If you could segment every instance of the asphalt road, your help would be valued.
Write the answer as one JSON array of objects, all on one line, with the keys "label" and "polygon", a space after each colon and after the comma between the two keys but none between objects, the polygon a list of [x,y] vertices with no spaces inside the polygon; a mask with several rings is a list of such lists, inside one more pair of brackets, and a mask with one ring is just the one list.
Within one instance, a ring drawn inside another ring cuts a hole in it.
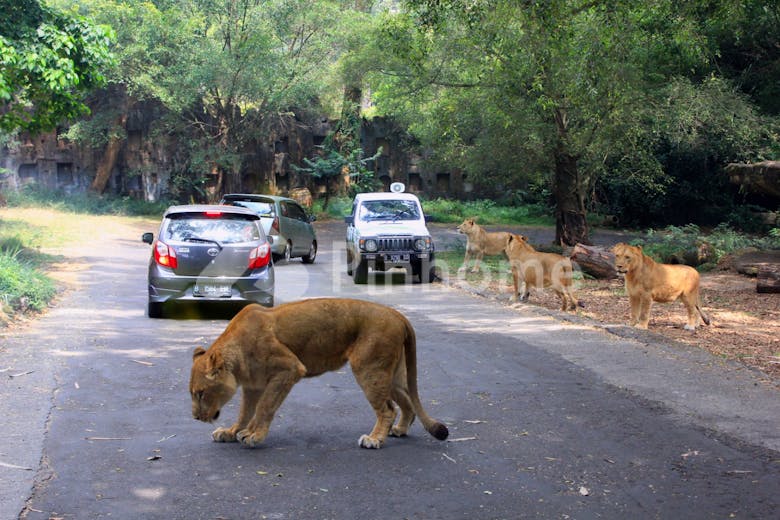
[{"label": "asphalt road", "polygon": [[[338,225],[321,226],[321,252],[316,264],[306,266],[297,261],[277,266],[277,303],[326,294],[386,302],[407,314],[418,334],[419,391],[430,415],[449,424],[449,441],[436,441],[415,422],[407,439],[390,439],[381,450],[361,450],[356,442],[373,424],[373,414],[348,369],[300,382],[284,403],[263,446],[254,450],[210,441],[213,426],[192,420],[187,385],[193,347],[209,345],[227,325],[228,314],[182,308],[174,319],[152,320],[145,317],[145,266],[150,251],[137,234],[83,252],[90,268],[81,273],[79,290],[70,292],[55,309],[22,331],[0,337],[0,520],[21,518],[38,519],[290,519],[741,518],[777,518],[780,507],[780,406],[777,389],[757,374],[691,348],[623,338],[585,324],[562,322],[531,307],[515,309],[437,284],[406,284],[400,276],[356,288],[344,271],[343,235]],[[238,397],[222,413],[219,424],[229,424],[236,417]]]}]

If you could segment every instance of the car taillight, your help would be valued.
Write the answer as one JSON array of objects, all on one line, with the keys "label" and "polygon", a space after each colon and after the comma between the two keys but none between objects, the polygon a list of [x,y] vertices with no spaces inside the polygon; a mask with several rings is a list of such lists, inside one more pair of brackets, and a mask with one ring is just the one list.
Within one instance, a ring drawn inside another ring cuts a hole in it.
[{"label": "car taillight", "polygon": [[159,265],[171,268],[176,269],[178,265],[175,249],[158,240],[155,245],[154,250],[154,259]]},{"label": "car taillight", "polygon": [[277,217],[274,217],[271,227],[270,234],[278,235],[280,232],[279,219],[278,215]]},{"label": "car taillight", "polygon": [[211,218],[215,218],[220,217],[222,216],[222,212],[220,211],[209,210],[205,212],[205,216]]},{"label": "car taillight", "polygon": [[271,250],[269,244],[265,243],[251,250],[249,257],[249,263],[248,265],[249,269],[256,269],[264,267],[269,264],[271,257]]}]

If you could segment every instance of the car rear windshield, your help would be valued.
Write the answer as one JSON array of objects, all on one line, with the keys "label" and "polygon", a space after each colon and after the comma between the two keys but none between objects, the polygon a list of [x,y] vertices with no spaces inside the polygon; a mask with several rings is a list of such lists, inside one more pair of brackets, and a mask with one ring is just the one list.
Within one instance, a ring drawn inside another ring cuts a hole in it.
[{"label": "car rear windshield", "polygon": [[224,244],[259,241],[263,237],[255,219],[251,220],[242,215],[224,215],[218,218],[201,215],[172,215],[162,233],[163,241],[194,242],[214,242]]},{"label": "car rear windshield", "polygon": [[417,220],[421,217],[418,210],[418,206],[414,201],[408,200],[389,199],[391,200],[364,201],[361,206],[358,217],[363,221],[386,220]]},{"label": "car rear windshield", "polygon": [[225,204],[234,206],[243,207],[249,209],[262,217],[276,217],[275,206],[273,201],[260,201],[238,200],[230,199],[225,201]]}]

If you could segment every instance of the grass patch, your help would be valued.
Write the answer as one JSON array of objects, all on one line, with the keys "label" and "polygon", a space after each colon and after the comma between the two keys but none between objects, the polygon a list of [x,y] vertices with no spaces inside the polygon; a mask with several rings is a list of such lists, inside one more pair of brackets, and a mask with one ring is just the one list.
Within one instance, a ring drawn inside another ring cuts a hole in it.
[{"label": "grass patch", "polygon": [[152,203],[128,197],[104,196],[85,193],[66,194],[61,191],[49,190],[34,185],[30,185],[18,191],[11,191],[5,194],[10,207],[41,208],[49,208],[64,212],[97,215],[144,216],[161,216],[170,204],[166,201]]},{"label": "grass patch", "polygon": [[2,314],[11,315],[16,312],[30,310],[39,311],[45,308],[56,292],[56,287],[53,281],[38,269],[42,261],[41,255],[24,247],[23,242],[18,236],[0,238],[0,305],[2,309]]},{"label": "grass patch", "polygon": [[449,223],[461,223],[464,219],[473,217],[482,225],[554,225],[555,222],[550,209],[541,205],[533,204],[514,206],[502,206],[491,200],[461,201],[439,198],[438,199],[424,200],[422,202],[425,213],[432,216],[436,222]]},{"label": "grass patch", "polygon": [[[111,205],[97,207],[98,216],[91,214],[91,209],[78,196],[74,202],[61,195],[59,200],[45,199],[44,203],[38,203],[27,193],[19,195],[8,193],[10,209],[0,209],[0,325],[13,319],[14,315],[43,310],[57,293],[56,282],[46,274],[52,264],[62,261],[62,256],[51,254],[46,250],[66,248],[79,248],[91,242],[99,242],[104,234],[113,233],[132,222],[146,220],[140,217],[126,217],[121,215],[137,213],[131,205],[128,210],[104,216]],[[151,210],[154,217],[149,229],[155,229],[162,210],[158,211],[154,206],[145,205],[141,215]],[[122,233],[136,233],[135,229],[120,229]]]},{"label": "grass patch", "polygon": [[[463,201],[448,199],[438,198],[427,200],[421,200],[424,212],[433,222],[442,223],[460,223],[466,218],[474,217],[482,225],[554,225],[555,221],[549,208],[536,204],[531,204],[519,206],[502,206],[491,200]],[[340,220],[351,213],[352,205],[352,199],[347,197],[331,197],[327,208],[323,208],[323,199],[316,199],[313,204],[313,212],[321,219],[335,219]]]}]

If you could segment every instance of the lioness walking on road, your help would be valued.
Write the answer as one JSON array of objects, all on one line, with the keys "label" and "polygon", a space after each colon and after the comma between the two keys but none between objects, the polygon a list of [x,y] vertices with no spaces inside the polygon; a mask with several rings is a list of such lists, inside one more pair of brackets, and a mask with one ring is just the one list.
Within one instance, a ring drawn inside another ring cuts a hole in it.
[{"label": "lioness walking on road", "polygon": [[623,243],[618,243],[613,248],[617,273],[623,276],[630,303],[630,325],[642,329],[647,329],[652,302],[672,302],[678,299],[682,301],[687,310],[688,320],[684,328],[688,330],[695,330],[700,318],[705,324],[710,325],[710,318],[702,311],[699,293],[700,274],[693,268],[687,265],[665,264],[657,263],[643,252],[641,246],[633,246]]},{"label": "lioness walking on road", "polygon": [[[380,448],[388,436],[405,436],[416,415],[430,434],[441,441],[448,437],[448,428],[428,415],[421,404],[417,388],[416,337],[410,322],[400,313],[391,308],[367,301],[333,298],[317,298],[286,304],[270,309],[257,305],[249,305],[236,315],[208,350],[199,347],[194,352],[190,383],[193,417],[209,424],[218,418],[220,410],[242,386],[243,393],[237,422],[228,428],[218,427],[212,434],[213,440],[219,442],[239,442],[253,448],[265,439],[276,412],[294,385],[303,377],[314,377],[340,368],[349,361],[355,377],[376,414],[376,422],[371,432],[359,438],[359,446],[366,448]],[[396,424],[397,406],[400,410],[400,418]]]},{"label": "lioness walking on road", "polygon": [[474,273],[478,272],[480,263],[484,255],[498,255],[504,253],[504,246],[509,233],[505,232],[488,232],[483,228],[477,224],[474,218],[467,218],[458,226],[457,230],[461,233],[467,235],[467,244],[463,264],[460,269],[464,270],[468,269],[468,264],[471,259],[475,257],[475,263],[471,271]]}]

